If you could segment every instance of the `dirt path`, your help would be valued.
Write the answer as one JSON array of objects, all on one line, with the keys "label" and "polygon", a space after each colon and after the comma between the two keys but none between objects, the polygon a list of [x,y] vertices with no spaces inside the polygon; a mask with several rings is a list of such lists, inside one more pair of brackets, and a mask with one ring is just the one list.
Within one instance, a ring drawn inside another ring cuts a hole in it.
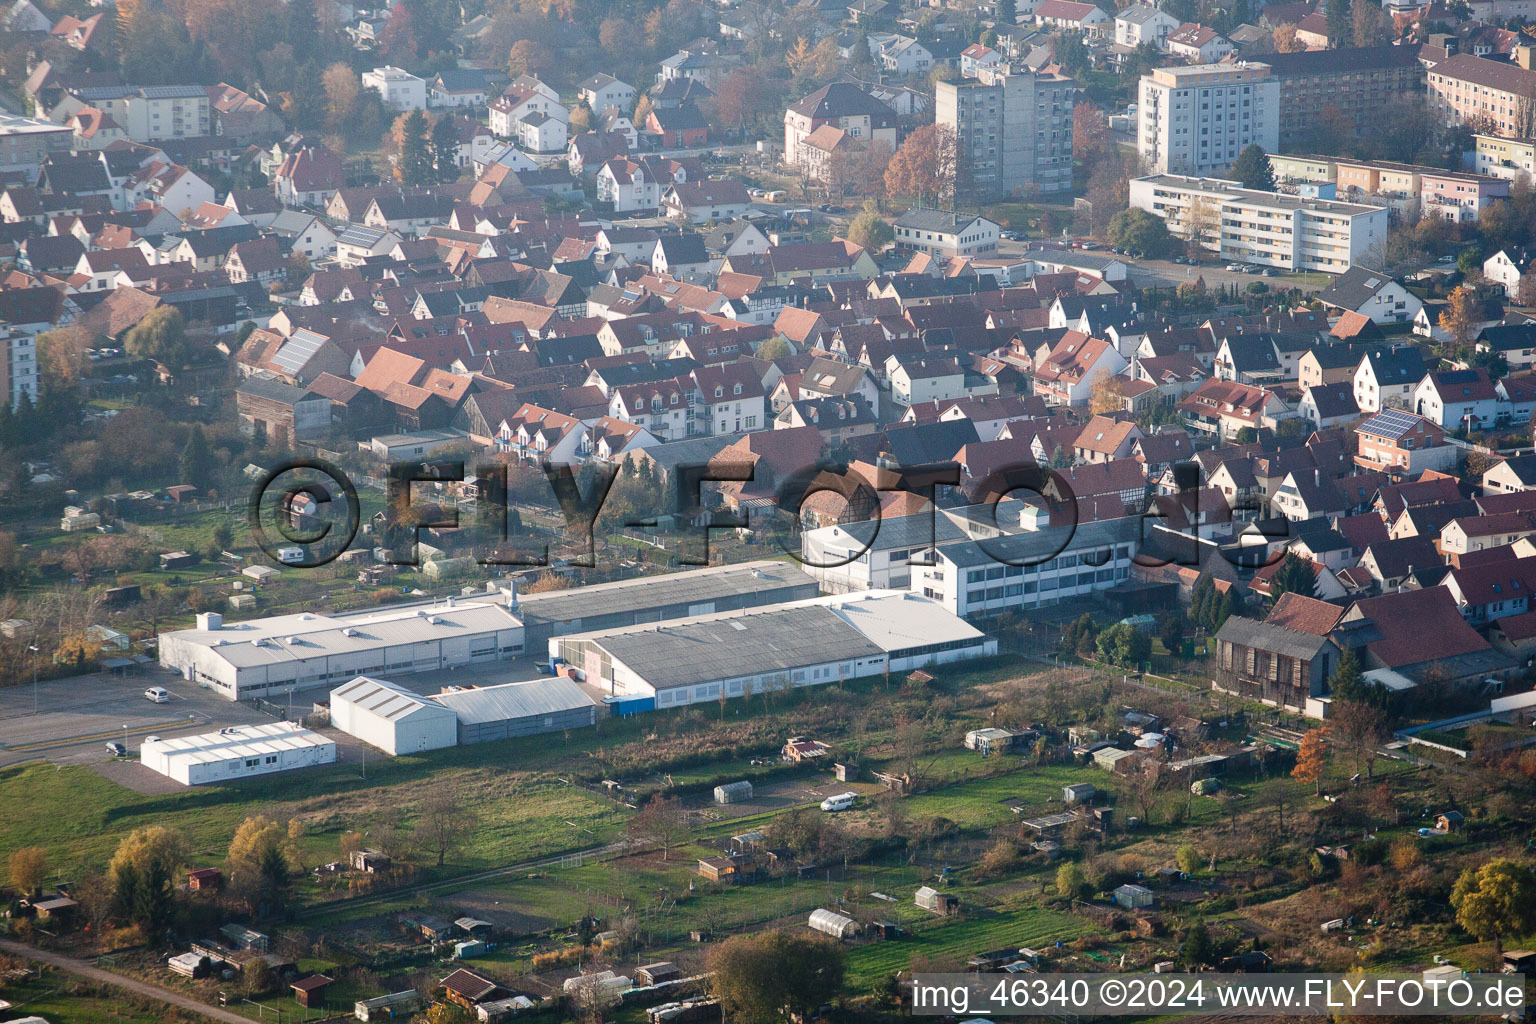
[{"label": "dirt path", "polygon": [[227,1024],[252,1024],[251,1018],[203,1003],[186,995],[133,979],[97,967],[90,962],[62,954],[42,950],[17,942],[0,939],[0,950],[36,962],[47,964],[69,974],[102,984],[113,986]]}]

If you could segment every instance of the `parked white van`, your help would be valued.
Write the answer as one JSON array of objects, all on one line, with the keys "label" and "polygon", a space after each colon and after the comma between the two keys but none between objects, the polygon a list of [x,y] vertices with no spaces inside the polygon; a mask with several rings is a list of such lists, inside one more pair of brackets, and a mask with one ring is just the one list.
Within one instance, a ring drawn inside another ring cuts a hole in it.
[{"label": "parked white van", "polygon": [[827,812],[837,812],[850,809],[854,804],[857,794],[852,792],[847,792],[829,797],[821,802],[820,809]]},{"label": "parked white van", "polygon": [[171,694],[164,688],[157,686],[153,686],[144,691],[145,698],[155,703],[168,703],[171,699]]}]

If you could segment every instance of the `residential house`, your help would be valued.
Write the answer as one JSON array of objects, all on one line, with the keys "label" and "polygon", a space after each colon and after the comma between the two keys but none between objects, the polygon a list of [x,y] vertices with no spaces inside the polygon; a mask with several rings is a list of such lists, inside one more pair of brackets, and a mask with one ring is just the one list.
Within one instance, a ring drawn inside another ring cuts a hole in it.
[{"label": "residential house", "polygon": [[1355,462],[1363,468],[1408,476],[1415,475],[1427,469],[1443,470],[1454,466],[1458,450],[1446,443],[1444,431],[1427,417],[1397,409],[1387,409],[1374,415],[1356,428],[1358,449]]},{"label": "residential house", "polygon": [[1216,635],[1217,644],[1214,689],[1299,713],[1307,713],[1309,700],[1325,696],[1328,679],[1341,656],[1339,648],[1331,639],[1276,624],[1234,615],[1228,618]]},{"label": "residential house", "polygon": [[1279,396],[1269,390],[1239,383],[1211,379],[1203,383],[1177,406],[1186,423],[1191,429],[1224,441],[1233,441],[1243,429],[1256,429],[1269,419],[1286,412],[1285,404]]},{"label": "residential house", "polygon": [[1330,308],[1360,313],[1369,317],[1378,324],[1412,322],[1423,302],[1394,279],[1380,272],[1359,266],[1351,266],[1334,280],[1328,287],[1317,293],[1316,298]]},{"label": "residential house", "polygon": [[1410,405],[1412,410],[1447,431],[1464,430],[1474,432],[1492,428],[1497,420],[1499,409],[1498,395],[1486,372],[1480,368],[1427,374],[1414,391]]},{"label": "residential house", "polygon": [[1410,344],[1390,347],[1373,347],[1367,350],[1353,376],[1353,388],[1357,405],[1362,412],[1372,413],[1389,408],[1407,408],[1411,405],[1413,393],[1425,376],[1427,369],[1422,351]]}]

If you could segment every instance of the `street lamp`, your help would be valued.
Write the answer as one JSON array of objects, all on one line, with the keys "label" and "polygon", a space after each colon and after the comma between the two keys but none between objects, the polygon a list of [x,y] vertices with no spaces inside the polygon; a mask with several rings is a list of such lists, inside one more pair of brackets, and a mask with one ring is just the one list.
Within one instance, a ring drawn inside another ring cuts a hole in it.
[{"label": "street lamp", "polygon": [[38,672],[37,657],[40,652],[40,648],[35,645],[29,645],[28,649],[32,656],[34,700],[34,715],[39,714],[38,691]]}]

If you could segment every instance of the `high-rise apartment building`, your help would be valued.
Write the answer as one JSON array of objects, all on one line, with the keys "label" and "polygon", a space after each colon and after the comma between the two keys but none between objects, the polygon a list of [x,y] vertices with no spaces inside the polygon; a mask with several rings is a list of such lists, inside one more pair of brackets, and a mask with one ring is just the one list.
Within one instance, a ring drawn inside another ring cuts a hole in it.
[{"label": "high-rise apartment building", "polygon": [[937,83],[935,100],[936,122],[955,130],[959,150],[961,189],[969,198],[985,200],[1007,196],[1031,186],[1048,195],[1071,190],[1073,163],[1073,109],[1076,85],[1071,79],[1058,75],[981,68],[977,79]]},{"label": "high-rise apartment building", "polygon": [[1280,84],[1271,77],[1269,65],[1247,62],[1155,69],[1142,77],[1139,91],[1137,139],[1138,153],[1156,172],[1199,176],[1228,169],[1245,146],[1258,143],[1267,153],[1278,149]]}]

